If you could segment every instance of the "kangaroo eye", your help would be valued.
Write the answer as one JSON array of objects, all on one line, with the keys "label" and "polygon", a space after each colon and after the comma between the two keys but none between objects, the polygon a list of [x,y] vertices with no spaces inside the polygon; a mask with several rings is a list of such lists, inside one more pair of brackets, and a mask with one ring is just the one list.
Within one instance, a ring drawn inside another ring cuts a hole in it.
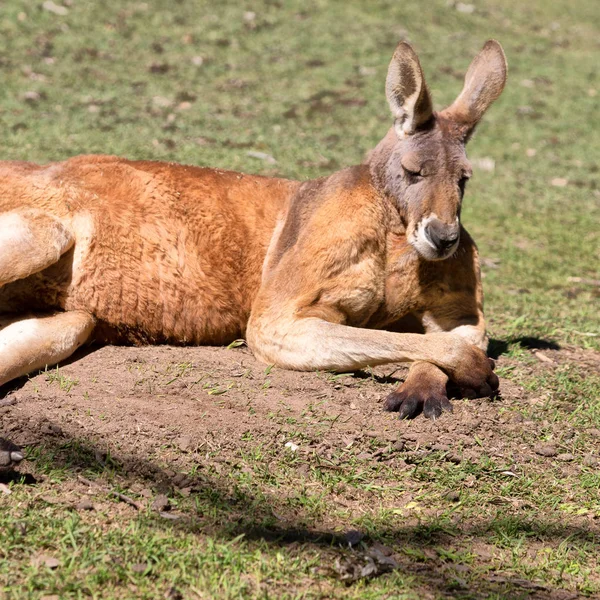
[{"label": "kangaroo eye", "polygon": [[423,177],[423,175],[422,170],[413,170],[408,168],[403,165],[403,170],[405,174],[406,177],[410,183],[414,183]]},{"label": "kangaroo eye", "polygon": [[470,178],[470,177],[465,175],[460,178],[460,179],[458,183],[458,186],[462,197],[464,194],[466,186],[467,183]]}]

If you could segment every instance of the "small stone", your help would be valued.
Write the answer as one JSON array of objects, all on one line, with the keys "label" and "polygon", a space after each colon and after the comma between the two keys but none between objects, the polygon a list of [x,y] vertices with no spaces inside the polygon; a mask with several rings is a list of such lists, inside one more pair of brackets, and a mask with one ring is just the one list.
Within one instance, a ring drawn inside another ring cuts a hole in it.
[{"label": "small stone", "polygon": [[172,478],[173,485],[179,488],[183,488],[188,486],[193,482],[183,473],[179,473]]},{"label": "small stone", "polygon": [[299,446],[291,441],[288,441],[285,445],[285,447],[289,449],[292,452],[297,452],[297,451],[299,448]]},{"label": "small stone", "polygon": [[490,157],[482,157],[480,158],[472,158],[471,162],[474,168],[489,172],[493,172],[495,169],[495,160]]},{"label": "small stone", "polygon": [[588,455],[583,458],[582,464],[587,467],[593,468],[599,466],[600,464],[600,459],[592,455]]},{"label": "small stone", "polygon": [[43,9],[49,12],[59,16],[65,16],[70,12],[66,7],[55,4],[53,1],[49,0],[43,3],[42,6]]},{"label": "small stone", "polygon": [[526,155],[531,158],[537,155],[537,150],[533,148],[528,148],[526,151]]},{"label": "small stone", "polygon": [[446,460],[450,462],[455,464],[459,464],[462,462],[462,458],[459,455],[455,454],[449,454],[446,458]]},{"label": "small stone", "polygon": [[60,561],[54,557],[44,554],[40,555],[32,559],[32,565],[39,567],[44,566],[50,569],[54,570],[60,566]]},{"label": "small stone", "polygon": [[594,437],[600,437],[600,429],[595,428],[591,428],[586,431],[589,435],[590,435]]},{"label": "small stone", "polygon": [[92,502],[87,498],[83,498],[75,506],[76,510],[81,511],[87,511],[94,510],[94,506]]},{"label": "small stone", "polygon": [[556,459],[561,461],[568,462],[573,461],[575,457],[574,456],[573,454],[569,453],[561,453],[556,456]]},{"label": "small stone", "polygon": [[182,593],[176,588],[174,587],[170,587],[165,594],[165,599],[168,600],[184,600],[184,597]]},{"label": "small stone", "polygon": [[390,548],[378,542],[376,542],[372,545],[371,549],[374,550],[384,556],[390,556],[393,554],[393,550]]},{"label": "small stone", "polygon": [[454,502],[458,502],[460,499],[460,494],[457,490],[453,490],[449,492],[448,492],[445,497],[447,501]]},{"label": "small stone", "polygon": [[521,106],[517,107],[517,114],[522,115],[530,115],[534,113],[534,111],[533,107],[526,105]]},{"label": "small stone", "polygon": [[184,487],[179,490],[179,491],[181,495],[185,497],[189,497],[191,494],[191,487]]},{"label": "small stone", "polygon": [[461,2],[457,2],[459,3],[456,3],[455,7],[457,11],[466,14],[472,14],[475,10],[475,6],[471,4],[466,4]]},{"label": "small stone", "polygon": [[178,520],[183,518],[184,517],[180,514],[175,514],[171,512],[164,512],[164,511],[159,513],[160,516],[165,519],[170,520]]},{"label": "small stone", "polygon": [[374,67],[364,66],[358,66],[358,71],[361,76],[371,76],[376,75],[377,71],[378,70]]},{"label": "small stone", "polygon": [[152,102],[155,107],[161,108],[165,108],[170,107],[172,106],[174,102],[170,99],[162,96],[155,96],[152,98]]},{"label": "small stone", "polygon": [[447,444],[443,444],[439,443],[438,444],[434,444],[431,448],[431,450],[436,451],[442,452],[446,452],[450,450],[450,448]]},{"label": "small stone", "polygon": [[33,104],[38,102],[41,98],[41,94],[35,91],[27,91],[22,94],[22,99],[27,102]]},{"label": "small stone", "polygon": [[556,177],[558,178],[553,178],[550,182],[552,186],[559,187],[563,187],[567,186],[568,182],[568,179],[564,178]]},{"label": "small stone", "polygon": [[540,351],[534,351],[533,353],[535,357],[542,362],[553,364],[555,360],[553,360],[544,354]]},{"label": "small stone", "polygon": [[134,563],[131,568],[133,572],[138,573],[144,573],[148,567],[147,563]]},{"label": "small stone", "polygon": [[151,506],[152,509],[158,511],[158,512],[167,511],[171,509],[170,502],[166,495],[161,494],[156,497]]},{"label": "small stone", "polygon": [[202,66],[202,65],[204,62],[204,58],[201,56],[195,56],[193,57],[192,57],[191,61],[194,66]]},{"label": "small stone", "polygon": [[554,457],[558,455],[558,451],[554,445],[547,443],[540,443],[535,445],[534,452],[539,455],[547,457]]},{"label": "small stone", "polygon": [[262,160],[269,164],[276,164],[277,160],[271,155],[267,153],[258,151],[246,151],[246,155],[252,158]]},{"label": "small stone", "polygon": [[192,440],[190,436],[180,436],[176,441],[176,443],[179,449],[183,452],[187,452],[190,448],[192,444]]}]

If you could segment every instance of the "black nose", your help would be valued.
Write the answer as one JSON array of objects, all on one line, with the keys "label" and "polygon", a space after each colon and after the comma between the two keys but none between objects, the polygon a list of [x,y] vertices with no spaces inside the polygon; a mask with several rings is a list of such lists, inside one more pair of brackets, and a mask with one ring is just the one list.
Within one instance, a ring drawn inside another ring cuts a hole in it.
[{"label": "black nose", "polygon": [[426,230],[426,234],[432,244],[434,244],[440,253],[444,253],[450,248],[455,245],[459,238],[459,231],[458,227],[454,225],[450,226],[440,221],[435,220],[428,224]]}]

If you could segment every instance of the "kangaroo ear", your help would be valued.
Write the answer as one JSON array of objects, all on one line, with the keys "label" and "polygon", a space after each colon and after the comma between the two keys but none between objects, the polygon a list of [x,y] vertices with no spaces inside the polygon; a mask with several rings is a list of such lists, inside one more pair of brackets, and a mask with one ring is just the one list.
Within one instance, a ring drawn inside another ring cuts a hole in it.
[{"label": "kangaroo ear", "polygon": [[396,131],[401,138],[413,133],[432,117],[432,102],[424,78],[420,63],[416,54],[410,45],[405,42],[400,42],[396,48],[388,69],[386,81],[386,96],[392,113],[396,120],[395,127]]},{"label": "kangaroo ear", "polygon": [[453,120],[464,128],[466,137],[468,137],[491,104],[499,97],[505,85],[507,74],[507,64],[505,55],[501,45],[496,40],[488,40],[482,49],[472,62],[466,74],[463,90],[451,106],[442,111],[441,116]]}]

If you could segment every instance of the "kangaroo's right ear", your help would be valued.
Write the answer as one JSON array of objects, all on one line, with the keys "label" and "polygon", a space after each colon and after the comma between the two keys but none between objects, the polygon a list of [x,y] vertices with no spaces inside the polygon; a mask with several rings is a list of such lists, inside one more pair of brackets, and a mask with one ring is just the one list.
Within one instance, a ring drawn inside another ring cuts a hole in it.
[{"label": "kangaroo's right ear", "polygon": [[413,133],[431,118],[433,112],[431,98],[425,82],[419,59],[410,45],[405,42],[400,42],[396,48],[388,69],[386,81],[386,96],[392,113],[396,120],[395,127],[398,136],[402,138]]},{"label": "kangaroo's right ear", "polygon": [[499,96],[504,88],[507,76],[507,61],[501,45],[496,40],[488,40],[482,49],[472,62],[466,74],[463,90],[453,104],[444,110],[441,115],[452,120],[463,127],[467,139],[488,108]]}]

